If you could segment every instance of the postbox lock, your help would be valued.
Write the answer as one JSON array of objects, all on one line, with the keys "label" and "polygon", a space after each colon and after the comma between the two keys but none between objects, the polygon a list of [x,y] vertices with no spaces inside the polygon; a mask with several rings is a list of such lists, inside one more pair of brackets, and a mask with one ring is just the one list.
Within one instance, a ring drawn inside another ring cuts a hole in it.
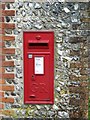
[{"label": "postbox lock", "polygon": [[41,38],[41,36],[39,35],[35,37],[37,38],[35,39],[40,40]]},{"label": "postbox lock", "polygon": [[32,75],[32,80],[34,80],[34,75]]}]

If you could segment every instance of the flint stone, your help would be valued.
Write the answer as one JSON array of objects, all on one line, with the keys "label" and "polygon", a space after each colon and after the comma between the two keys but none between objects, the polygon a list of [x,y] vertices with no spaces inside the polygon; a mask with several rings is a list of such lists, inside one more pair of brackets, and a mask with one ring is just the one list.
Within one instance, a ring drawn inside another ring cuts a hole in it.
[{"label": "flint stone", "polygon": [[42,29],[42,25],[36,24],[35,23],[35,28],[40,29]]},{"label": "flint stone", "polygon": [[79,6],[78,4],[75,4],[74,7],[75,10],[78,10]]},{"label": "flint stone", "polygon": [[9,3],[6,5],[9,10],[10,8],[10,4]]},{"label": "flint stone", "polygon": [[10,17],[6,16],[6,22],[10,22]]},{"label": "flint stone", "polygon": [[21,13],[24,18],[26,15],[26,14],[25,10],[22,10]]},{"label": "flint stone", "polygon": [[27,11],[28,9],[29,3],[25,2],[27,3],[24,3],[24,7]]},{"label": "flint stone", "polygon": [[64,7],[64,11],[67,13],[71,12],[70,11],[67,7]]},{"label": "flint stone", "polygon": [[36,9],[40,9],[41,7],[42,6],[38,3],[36,3],[34,7]]},{"label": "flint stone", "polygon": [[8,34],[12,34],[12,30],[10,29],[5,29],[5,33]]},{"label": "flint stone", "polygon": [[55,113],[52,111],[48,111],[48,113],[50,116],[51,118]]},{"label": "flint stone", "polygon": [[48,2],[44,2],[46,3],[42,4],[42,8],[47,11],[51,10],[50,9],[50,3]]},{"label": "flint stone", "polygon": [[6,47],[10,47],[11,46],[11,42],[6,41],[5,44]]},{"label": "flint stone", "polygon": [[20,105],[16,104],[14,104],[10,106],[12,107],[10,108],[20,108]]},{"label": "flint stone", "polygon": [[54,103],[53,108],[54,110],[58,110],[59,109],[58,106],[57,107]]},{"label": "flint stone", "polygon": [[23,7],[23,3],[22,2],[18,2],[18,6],[17,4],[18,9],[19,9]]},{"label": "flint stone", "polygon": [[59,93],[60,91],[60,87],[57,87],[56,89]]},{"label": "flint stone", "polygon": [[29,8],[33,8],[34,4],[34,3],[29,2],[28,4]]},{"label": "flint stone", "polygon": [[16,93],[12,92],[11,93],[12,96],[16,96]]},{"label": "flint stone", "polygon": [[13,67],[7,67],[6,70],[8,72],[13,72],[13,70],[14,72]]},{"label": "flint stone", "polygon": [[60,112],[59,110],[58,115],[61,116],[63,118],[69,118],[69,114],[66,112],[62,111]]},{"label": "flint stone", "polygon": [[16,19],[19,24],[21,22],[21,18],[19,17]]}]

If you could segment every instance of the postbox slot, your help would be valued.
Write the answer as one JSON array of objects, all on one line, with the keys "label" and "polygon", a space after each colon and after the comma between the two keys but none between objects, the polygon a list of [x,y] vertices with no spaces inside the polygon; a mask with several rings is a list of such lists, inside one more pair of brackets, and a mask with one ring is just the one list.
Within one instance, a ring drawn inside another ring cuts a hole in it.
[{"label": "postbox slot", "polygon": [[36,41],[30,41],[28,44],[30,49],[31,48],[35,48],[33,49],[38,48],[36,49],[41,48],[48,48],[49,46],[49,42],[47,41],[43,42],[43,41],[38,42]]},{"label": "postbox slot", "polygon": [[48,46],[48,43],[29,43],[29,46]]}]

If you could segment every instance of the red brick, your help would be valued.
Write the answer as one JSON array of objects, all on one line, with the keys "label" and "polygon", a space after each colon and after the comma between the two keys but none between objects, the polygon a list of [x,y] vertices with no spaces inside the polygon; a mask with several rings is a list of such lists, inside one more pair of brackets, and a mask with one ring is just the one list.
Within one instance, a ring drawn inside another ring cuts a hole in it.
[{"label": "red brick", "polygon": [[2,115],[10,116],[10,117],[14,115],[15,115],[14,110],[0,110],[0,113],[4,114]]},{"label": "red brick", "polygon": [[0,28],[0,34],[4,34],[3,35],[5,34],[5,30]]},{"label": "red brick", "polygon": [[81,22],[88,22],[89,23],[90,22],[90,18],[83,18],[82,17]]},{"label": "red brick", "polygon": [[1,92],[0,90],[0,98],[3,97],[4,97],[4,92],[3,91]]},{"label": "red brick", "polygon": [[5,84],[5,80],[0,80],[0,84]]},{"label": "red brick", "polygon": [[14,66],[14,61],[2,61],[2,65],[3,67],[10,66]]},{"label": "red brick", "polygon": [[81,63],[82,62],[79,62],[75,63],[70,63],[70,68],[88,68],[88,64],[83,62]]},{"label": "red brick", "polygon": [[3,29],[15,29],[15,24],[13,23],[0,23],[0,28]]},{"label": "red brick", "polygon": [[1,104],[0,102],[0,109],[4,109],[4,104]]},{"label": "red brick", "polygon": [[70,75],[69,78],[70,80],[75,81],[83,81],[88,80],[88,76],[87,75],[83,75],[79,77],[77,77],[74,75]]},{"label": "red brick", "polygon": [[5,60],[5,56],[4,55],[0,55],[0,61]]},{"label": "red brick", "polygon": [[72,24],[73,31],[74,30],[80,29],[80,24],[78,23],[74,24],[76,23]]},{"label": "red brick", "polygon": [[2,3],[6,2],[5,3],[11,2],[15,2],[15,0],[1,0]]},{"label": "red brick", "polygon": [[2,11],[2,16],[15,16],[15,10],[0,10],[1,13]]},{"label": "red brick", "polygon": [[4,22],[4,17],[0,17],[0,22]]},{"label": "red brick", "polygon": [[88,70],[83,68],[83,69],[80,70],[80,74],[83,75],[88,75]]},{"label": "red brick", "polygon": [[5,91],[14,91],[14,86],[8,85],[2,85],[1,87],[0,85],[0,90]]},{"label": "red brick", "polygon": [[9,103],[14,103],[14,98],[7,98],[9,97],[6,98],[2,97],[4,98],[0,98],[0,102]]},{"label": "red brick", "polygon": [[84,93],[88,93],[88,89],[86,87],[82,87],[78,86],[72,87],[70,85],[69,90],[69,92],[72,93],[78,93],[79,94]]},{"label": "red brick", "polygon": [[15,36],[2,36],[2,40],[8,41],[12,41],[15,40]]},{"label": "red brick", "polygon": [[84,37],[81,36],[77,37],[70,37],[70,38],[69,42],[73,44],[80,43],[81,42],[85,42],[87,39]]},{"label": "red brick", "polygon": [[84,62],[88,63],[88,57],[81,57],[80,62],[84,63]]},{"label": "red brick", "polygon": [[70,98],[70,102],[69,100],[70,105],[72,105],[79,106],[80,102],[80,100],[74,98]]},{"label": "red brick", "polygon": [[80,56],[80,51],[78,50],[79,51],[71,50],[70,51],[70,56]]},{"label": "red brick", "polygon": [[81,81],[80,86],[84,87],[88,87],[88,82],[86,81],[83,82],[82,83]]},{"label": "red brick", "polygon": [[14,74],[10,74],[6,73],[7,74],[2,74],[2,78],[5,79],[14,79]]},{"label": "red brick", "polygon": [[15,36],[0,36],[0,40],[1,39],[4,41],[11,41],[15,40]]},{"label": "red brick", "polygon": [[3,48],[2,51],[3,54],[15,54],[15,49],[13,48]]},{"label": "red brick", "polygon": [[5,4],[0,4],[0,9],[5,9]]},{"label": "red brick", "polygon": [[5,72],[5,68],[1,67],[0,68],[0,73],[4,73]]},{"label": "red brick", "polygon": [[[5,43],[1,41],[0,42],[0,48],[5,46]],[[2,51],[1,48],[0,51]]]}]

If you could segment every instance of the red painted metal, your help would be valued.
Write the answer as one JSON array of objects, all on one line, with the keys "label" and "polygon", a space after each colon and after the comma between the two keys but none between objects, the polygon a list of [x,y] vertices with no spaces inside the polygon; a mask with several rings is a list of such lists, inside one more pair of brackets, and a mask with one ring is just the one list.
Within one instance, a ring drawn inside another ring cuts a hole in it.
[{"label": "red painted metal", "polygon": [[52,31],[29,31],[31,32],[24,31],[23,34],[23,42],[24,50],[23,48],[24,54],[24,103],[27,104],[53,104],[54,102],[54,32]]}]

